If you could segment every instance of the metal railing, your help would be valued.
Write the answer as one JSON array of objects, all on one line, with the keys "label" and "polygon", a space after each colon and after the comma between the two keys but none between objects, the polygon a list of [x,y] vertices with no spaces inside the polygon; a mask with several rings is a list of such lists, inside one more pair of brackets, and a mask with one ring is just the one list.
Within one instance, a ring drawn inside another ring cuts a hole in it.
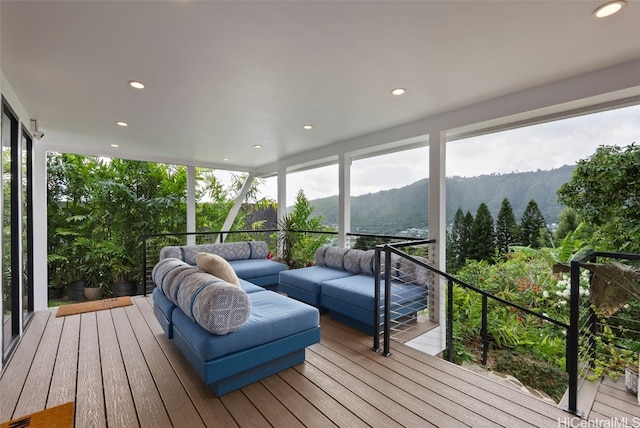
[{"label": "metal railing", "polygon": [[[578,414],[577,403],[577,391],[578,387],[577,376],[577,355],[576,348],[571,348],[573,341],[577,340],[576,329],[577,322],[572,316],[569,324],[509,301],[458,279],[400,250],[408,248],[417,243],[404,243],[383,245],[376,248],[377,281],[380,281],[382,269],[381,265],[383,257],[385,261],[384,265],[389,266],[392,254],[409,260],[422,268],[429,270],[433,275],[429,292],[430,296],[438,292],[441,281],[446,281],[447,286],[446,309],[446,347],[447,359],[453,362],[456,347],[453,334],[454,328],[454,285],[480,295],[482,300],[481,323],[482,364],[486,366],[489,344],[488,313],[489,309],[489,300],[550,323],[567,331],[566,352],[567,363],[566,368],[569,376],[569,400],[566,410],[571,413]],[[389,314],[391,300],[389,299],[390,285],[389,269],[384,270],[384,289],[385,297],[379,305],[383,307],[384,313],[376,315],[380,322],[384,345],[381,352],[379,335],[375,335],[373,349],[386,355],[390,355],[390,331],[393,321]],[[376,296],[376,301],[380,302],[381,296]],[[439,301],[437,295],[434,300]]]},{"label": "metal railing", "polygon": [[[181,246],[194,243],[198,244],[247,240],[259,240],[266,241],[274,256],[277,252],[277,234],[282,233],[283,229],[252,229],[248,230],[214,231],[208,232],[190,232],[149,234],[142,236],[142,246],[143,252],[141,269],[143,281],[142,291],[145,295],[153,289],[154,285],[151,279],[151,273],[153,266],[158,262],[161,248],[165,246]],[[347,233],[346,235],[353,238],[362,237],[385,241],[417,241],[424,238],[358,233]],[[291,230],[287,232],[310,234],[318,234],[332,236],[338,236],[338,231]],[[329,245],[336,245],[337,241],[333,240]]]},{"label": "metal railing", "polygon": [[[637,343],[640,339],[640,324],[638,320],[639,312],[637,304],[633,313],[626,309],[622,309],[614,316],[607,318],[597,316],[589,299],[581,291],[581,279],[588,263],[595,262],[600,259],[631,262],[640,265],[640,254],[636,254],[605,252],[589,252],[573,259],[570,264],[571,277],[570,318],[570,327],[567,337],[567,360],[570,383],[568,410],[576,409],[574,413],[581,413],[576,408],[577,396],[581,382],[592,377],[591,372],[602,360],[611,357],[605,353],[603,348],[617,348],[615,352],[623,351],[622,345],[632,342]],[[592,291],[593,274],[589,274],[589,296]],[[605,331],[609,331],[609,337],[605,337]]]},{"label": "metal railing", "polygon": [[[428,300],[422,299],[420,293],[414,298],[402,296],[402,290],[393,291],[394,282],[399,285],[405,283],[413,287],[418,285],[411,282],[402,280],[403,274],[393,267],[392,253],[398,258],[402,258],[415,265],[416,269],[430,270],[428,256],[433,257],[434,252],[427,247],[427,251],[421,253],[428,258],[419,259],[413,255],[400,251],[399,248],[414,248],[424,246],[430,246],[435,243],[436,239],[417,239],[409,241],[403,241],[392,244],[377,245],[375,249],[374,316],[374,323],[377,327],[374,332],[373,343],[373,349],[388,357],[391,353],[390,348],[391,334],[393,327],[402,329],[410,323],[416,322],[418,314],[432,308],[439,299],[432,278],[426,278],[425,284]],[[432,321],[437,321],[433,311],[429,311],[429,315]],[[406,290],[410,293],[414,293],[414,290]],[[380,350],[380,341],[384,344]]]}]

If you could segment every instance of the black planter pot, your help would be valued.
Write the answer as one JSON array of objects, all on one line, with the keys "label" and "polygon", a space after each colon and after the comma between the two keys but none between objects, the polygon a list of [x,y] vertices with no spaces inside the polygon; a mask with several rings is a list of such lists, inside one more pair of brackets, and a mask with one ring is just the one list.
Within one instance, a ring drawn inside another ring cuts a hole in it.
[{"label": "black planter pot", "polygon": [[69,300],[74,301],[85,301],[86,299],[84,293],[84,289],[86,285],[86,280],[76,280],[67,284],[67,296]]},{"label": "black planter pot", "polygon": [[64,289],[60,287],[48,287],[48,300],[53,300],[62,298],[64,294]]},{"label": "black planter pot", "polygon": [[114,297],[127,296],[135,295],[137,292],[137,287],[134,281],[119,281],[112,284],[112,294]]}]

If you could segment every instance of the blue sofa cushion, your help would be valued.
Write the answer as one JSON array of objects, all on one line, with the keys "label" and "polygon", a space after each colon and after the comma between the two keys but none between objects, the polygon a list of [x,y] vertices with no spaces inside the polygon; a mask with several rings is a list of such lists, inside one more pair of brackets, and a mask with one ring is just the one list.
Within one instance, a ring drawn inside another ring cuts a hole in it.
[{"label": "blue sofa cushion", "polygon": [[250,293],[266,291],[266,289],[262,287],[256,285],[252,283],[241,278],[239,278],[240,286],[245,292]]},{"label": "blue sofa cushion", "polygon": [[[349,277],[326,281],[322,285],[322,295],[334,298],[335,299],[367,310],[373,312],[375,307],[374,290],[374,278],[369,275],[357,275]],[[392,281],[392,303],[400,305],[404,305],[414,302],[426,300],[428,293],[428,289],[423,286],[408,284]],[[383,296],[384,290],[384,284],[381,280],[381,296]]]},{"label": "blue sofa cushion", "polygon": [[301,332],[319,327],[319,311],[313,307],[269,291],[248,294],[252,308],[249,318],[242,327],[233,333],[222,336],[211,335],[198,325],[194,323],[180,310],[174,311],[173,318],[174,325],[184,337],[202,361],[208,361],[242,350],[247,349]]},{"label": "blue sofa cushion", "polygon": [[321,285],[324,281],[352,276],[353,274],[343,270],[320,266],[313,266],[310,267],[284,271],[279,273],[279,282],[301,289],[314,294],[319,294]]},{"label": "blue sofa cushion", "polygon": [[269,260],[263,259],[262,260],[256,259],[251,259],[249,260],[233,260],[229,262],[239,278],[250,280],[254,278],[277,275],[282,271],[286,270],[287,266],[284,264]]}]

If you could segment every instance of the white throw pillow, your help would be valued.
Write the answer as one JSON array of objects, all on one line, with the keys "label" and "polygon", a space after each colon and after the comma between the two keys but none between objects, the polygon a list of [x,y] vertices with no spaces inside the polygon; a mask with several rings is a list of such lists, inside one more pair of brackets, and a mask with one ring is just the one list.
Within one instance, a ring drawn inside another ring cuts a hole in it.
[{"label": "white throw pillow", "polygon": [[215,276],[226,282],[239,286],[241,285],[235,272],[229,263],[223,258],[215,254],[198,252],[196,255],[196,261],[198,269],[202,270]]}]

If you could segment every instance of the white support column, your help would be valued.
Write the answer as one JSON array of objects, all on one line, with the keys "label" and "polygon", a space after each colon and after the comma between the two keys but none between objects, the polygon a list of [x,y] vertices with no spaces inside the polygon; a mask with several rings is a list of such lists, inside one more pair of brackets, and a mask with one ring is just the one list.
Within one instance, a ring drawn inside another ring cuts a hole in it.
[{"label": "white support column", "polygon": [[349,242],[347,234],[350,232],[350,178],[351,156],[343,153],[339,154],[339,188],[338,211],[338,221],[339,227],[338,246],[344,248],[348,246]]},{"label": "white support column", "polygon": [[33,140],[33,174],[32,179],[33,201],[33,259],[34,311],[47,310],[48,291],[47,293],[48,278],[47,257],[48,252],[47,243],[47,179],[46,162],[47,154],[46,145],[43,140]]},{"label": "white support column", "polygon": [[[429,210],[429,238],[435,239],[436,243],[432,246],[433,254],[429,259],[437,269],[445,271],[446,267],[446,191],[445,187],[446,159],[446,136],[444,132],[432,132],[429,136],[429,198],[428,202]],[[440,322],[440,339],[441,349],[446,348],[445,319],[446,309],[445,305],[446,289],[444,280],[440,278],[434,287],[433,304],[430,310],[430,317],[433,322]]]},{"label": "white support column", "polygon": [[[249,173],[241,189],[239,194],[236,199],[234,204],[227,216],[221,230],[226,231],[231,230],[231,229],[244,200],[251,187],[255,174],[253,173]],[[215,242],[220,242],[220,235],[219,235]]]},{"label": "white support column", "polygon": [[[187,205],[186,232],[196,232],[196,203],[195,198],[196,176],[195,166],[188,165],[187,168]],[[194,245],[196,242],[196,235],[187,235],[187,245]]]},{"label": "white support column", "polygon": [[[279,167],[277,173],[277,216],[278,224],[280,224],[286,216],[287,202],[287,172],[285,167]],[[283,248],[278,244],[278,257],[282,258],[283,254]]]}]

